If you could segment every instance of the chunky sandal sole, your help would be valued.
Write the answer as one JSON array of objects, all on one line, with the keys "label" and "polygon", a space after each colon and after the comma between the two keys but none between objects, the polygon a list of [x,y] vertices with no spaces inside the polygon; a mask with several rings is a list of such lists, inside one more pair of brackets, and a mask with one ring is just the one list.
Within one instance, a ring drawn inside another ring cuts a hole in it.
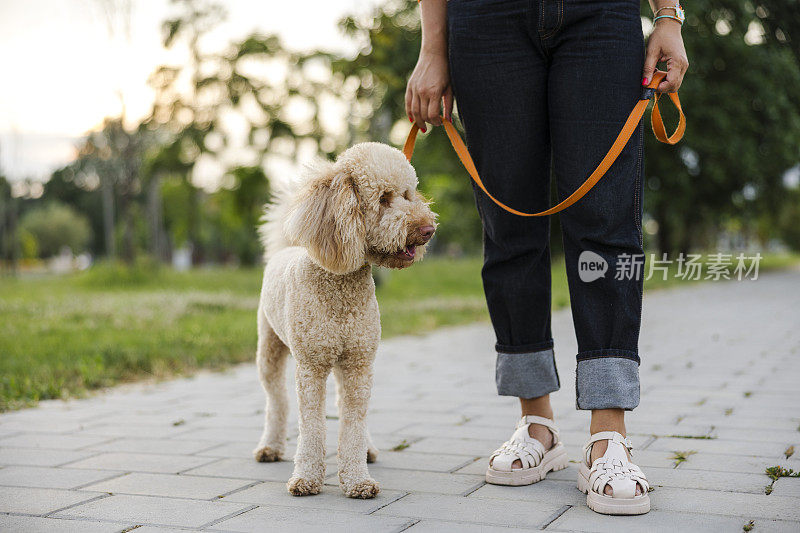
[{"label": "chunky sandal sole", "polygon": [[579,470],[577,481],[577,489],[587,495],[587,504],[590,509],[600,514],[615,515],[636,515],[648,513],[650,510],[650,495],[646,493],[634,498],[616,498],[602,494],[589,490],[590,487],[588,477],[590,470],[586,466],[582,464]]},{"label": "chunky sandal sole", "polygon": [[529,485],[543,480],[548,472],[562,470],[568,466],[568,459],[566,451],[562,443],[559,442],[551,449],[546,452],[540,464],[535,467],[524,469],[517,469],[510,472],[500,471],[496,470],[491,467],[487,469],[485,477],[487,483],[496,485],[515,486],[520,486]]}]

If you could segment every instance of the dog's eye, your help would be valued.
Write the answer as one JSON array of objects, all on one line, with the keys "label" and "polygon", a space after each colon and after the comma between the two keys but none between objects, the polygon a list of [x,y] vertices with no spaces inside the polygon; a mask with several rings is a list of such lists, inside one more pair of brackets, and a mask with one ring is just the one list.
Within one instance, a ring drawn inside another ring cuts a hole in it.
[{"label": "dog's eye", "polygon": [[382,194],[379,201],[381,206],[387,206],[390,204],[391,198],[391,192],[386,191],[382,193]]},{"label": "dog's eye", "polygon": [[411,201],[411,192],[412,191],[408,190],[404,192],[403,196],[406,200]]}]

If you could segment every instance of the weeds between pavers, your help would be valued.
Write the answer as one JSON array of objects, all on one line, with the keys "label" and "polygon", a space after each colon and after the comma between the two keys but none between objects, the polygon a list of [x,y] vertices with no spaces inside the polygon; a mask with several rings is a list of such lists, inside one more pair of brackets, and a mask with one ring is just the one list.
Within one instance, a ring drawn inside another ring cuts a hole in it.
[{"label": "weeds between pavers", "polygon": [[697,451],[692,450],[688,451],[673,451],[673,455],[670,459],[675,461],[673,468],[677,468],[680,464],[688,460],[688,457],[697,453]]},{"label": "weeds between pavers", "polygon": [[765,469],[765,474],[772,480],[770,484],[765,487],[765,494],[768,495],[772,494],[774,484],[780,477],[791,477],[800,478],[800,472],[796,472],[792,469],[787,469],[781,466],[777,465]]}]

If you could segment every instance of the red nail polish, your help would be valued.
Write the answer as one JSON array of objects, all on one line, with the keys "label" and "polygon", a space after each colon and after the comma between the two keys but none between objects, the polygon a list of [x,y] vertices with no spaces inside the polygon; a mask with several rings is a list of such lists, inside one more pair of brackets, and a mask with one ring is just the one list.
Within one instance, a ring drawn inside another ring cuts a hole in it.
[{"label": "red nail polish", "polygon": [[412,124],[413,122],[413,118],[410,118],[409,116],[409,120]]},{"label": "red nail polish", "polygon": [[426,127],[422,127],[421,130],[424,134],[426,131]]},{"label": "red nail polish", "polygon": [[649,83],[649,79],[646,77],[642,79],[642,85],[645,86]]}]

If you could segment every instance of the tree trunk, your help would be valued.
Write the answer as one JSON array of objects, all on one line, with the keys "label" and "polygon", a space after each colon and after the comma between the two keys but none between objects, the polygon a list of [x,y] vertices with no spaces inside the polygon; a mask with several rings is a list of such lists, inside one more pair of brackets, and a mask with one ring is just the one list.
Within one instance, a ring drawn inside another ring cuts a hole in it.
[{"label": "tree trunk", "polygon": [[102,177],[102,200],[103,216],[104,244],[106,255],[110,260],[116,257],[115,239],[114,214],[114,189],[113,180],[108,176]]},{"label": "tree trunk", "polygon": [[166,242],[163,227],[163,208],[160,189],[161,181],[160,176],[157,174],[152,177],[148,186],[148,197],[147,201],[148,209],[148,219],[150,234],[150,248],[151,254],[157,261],[167,261],[167,256],[165,246]]},{"label": "tree trunk", "polygon": [[133,264],[135,258],[134,237],[134,223],[132,206],[132,202],[130,197],[126,195],[120,199],[120,210],[124,226],[123,231],[123,249],[122,253],[123,259],[128,265]]}]

